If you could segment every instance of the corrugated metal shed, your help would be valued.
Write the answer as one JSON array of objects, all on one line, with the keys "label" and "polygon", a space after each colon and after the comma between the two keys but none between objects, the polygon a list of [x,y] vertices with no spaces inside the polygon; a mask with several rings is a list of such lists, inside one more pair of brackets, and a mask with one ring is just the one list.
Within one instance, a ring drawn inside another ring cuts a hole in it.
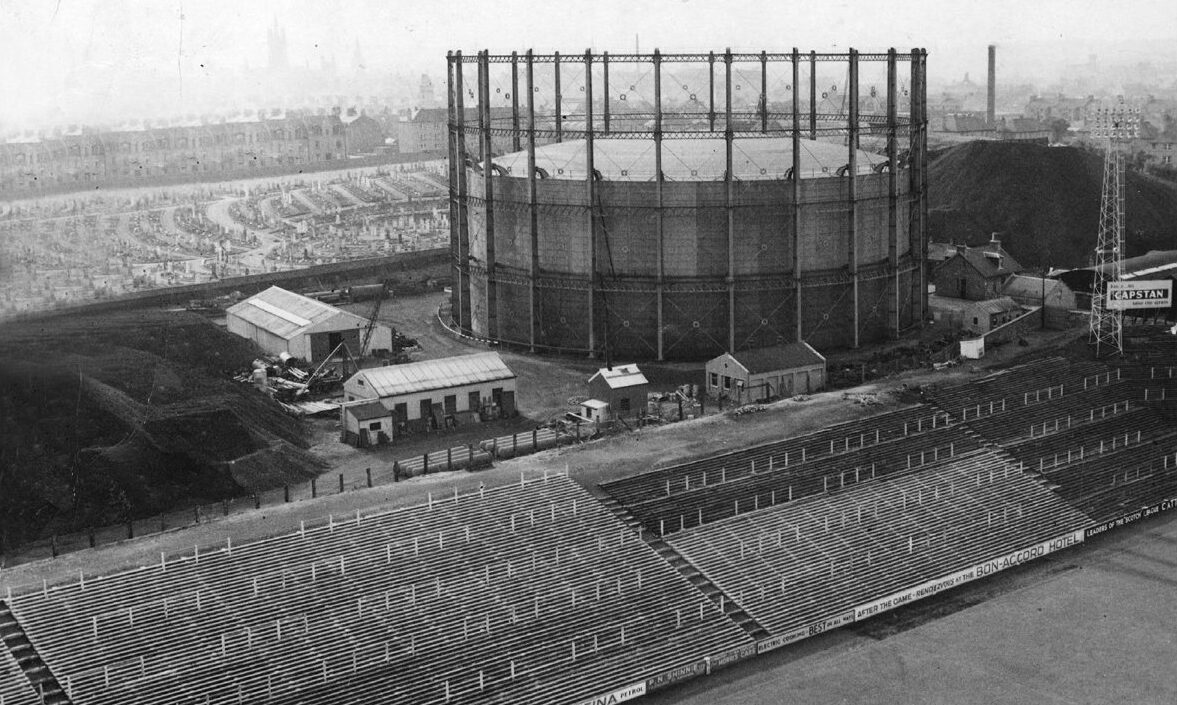
[{"label": "corrugated metal shed", "polygon": [[354,417],[359,421],[367,421],[373,419],[388,417],[391,413],[379,402],[373,401],[359,404],[350,405],[345,407],[347,413]]},{"label": "corrugated metal shed", "polygon": [[1058,280],[1050,279],[1044,280],[1040,277],[1021,275],[1015,275],[1008,280],[1003,288],[1003,294],[1012,298],[1040,299],[1053,293],[1056,288],[1062,285]]},{"label": "corrugated metal shed", "polygon": [[356,373],[351,380],[359,379],[379,397],[389,397],[467,385],[510,379],[517,377],[496,353],[490,352],[367,369]]},{"label": "corrugated metal shed", "polygon": [[751,374],[760,374],[825,364],[825,358],[807,343],[803,341],[773,347],[741,351],[731,354],[733,358]]},{"label": "corrugated metal shed", "polygon": [[1003,296],[998,298],[984,301],[977,302],[973,307],[974,310],[989,314],[1001,313],[1011,311],[1019,311],[1023,308],[1011,298],[1007,296]]},{"label": "corrugated metal shed", "polygon": [[337,315],[359,319],[359,317],[319,301],[289,291],[273,286],[227,309],[227,314],[233,315],[259,328],[285,339],[290,339],[302,332]]},{"label": "corrugated metal shed", "polygon": [[641,373],[636,364],[614,366],[613,369],[601,368],[589,379],[590,383],[598,377],[602,378],[611,389],[617,389],[640,385],[648,384],[647,378]]}]

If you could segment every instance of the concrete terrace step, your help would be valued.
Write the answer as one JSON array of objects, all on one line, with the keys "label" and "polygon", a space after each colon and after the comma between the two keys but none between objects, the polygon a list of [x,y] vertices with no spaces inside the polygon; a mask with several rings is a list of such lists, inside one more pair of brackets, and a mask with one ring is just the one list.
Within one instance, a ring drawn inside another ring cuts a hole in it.
[{"label": "concrete terrace step", "polygon": [[42,702],[48,705],[71,705],[71,701],[47,665],[42,659],[5,602],[0,601],[0,626],[4,631],[3,639],[4,647],[8,649],[27,679],[33,690],[41,694]]},{"label": "concrete terrace step", "polygon": [[640,523],[621,502],[611,496],[601,500],[602,504],[626,524],[639,529],[639,534],[650,547],[693,586],[712,601],[723,605],[723,612],[731,621],[756,640],[769,636],[768,631],[721,589],[664,539],[647,532],[643,534],[640,530]]}]

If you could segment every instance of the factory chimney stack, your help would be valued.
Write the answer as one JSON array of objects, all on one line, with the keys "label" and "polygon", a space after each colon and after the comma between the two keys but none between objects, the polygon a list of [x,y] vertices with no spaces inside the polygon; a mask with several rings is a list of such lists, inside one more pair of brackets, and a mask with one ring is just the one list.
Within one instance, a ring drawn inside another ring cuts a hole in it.
[{"label": "factory chimney stack", "polygon": [[988,90],[987,97],[987,123],[991,127],[996,125],[995,105],[996,95],[996,82],[995,60],[996,46],[992,44],[988,46],[988,79],[987,86]]}]

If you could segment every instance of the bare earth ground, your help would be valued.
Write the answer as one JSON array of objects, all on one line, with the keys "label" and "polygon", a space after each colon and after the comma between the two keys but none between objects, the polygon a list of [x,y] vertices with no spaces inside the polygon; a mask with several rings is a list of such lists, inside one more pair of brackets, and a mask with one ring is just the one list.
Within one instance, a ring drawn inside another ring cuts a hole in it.
[{"label": "bare earth ground", "polygon": [[[282,533],[297,531],[301,522],[324,523],[331,517],[354,517],[356,512],[375,513],[392,507],[427,503],[431,495],[436,498],[477,491],[480,486],[491,487],[540,478],[546,472],[567,472],[579,482],[592,490],[597,482],[703,454],[710,454],[780,438],[785,435],[813,431],[832,422],[876,414],[895,407],[897,403],[867,407],[843,400],[841,391],[815,395],[805,402],[783,401],[762,412],[740,416],[716,415],[607,438],[496,463],[496,467],[475,473],[460,471],[431,474],[396,483],[284,504],[269,501],[262,509],[223,517],[205,517],[205,523],[99,548],[66,553],[56,559],[31,562],[0,570],[0,588],[38,586],[43,581],[76,580],[79,569],[88,575],[159,562],[161,554],[191,554],[194,546],[209,547],[223,545],[228,538],[239,544]],[[365,462],[377,469],[373,456],[357,452],[347,463]]]}]

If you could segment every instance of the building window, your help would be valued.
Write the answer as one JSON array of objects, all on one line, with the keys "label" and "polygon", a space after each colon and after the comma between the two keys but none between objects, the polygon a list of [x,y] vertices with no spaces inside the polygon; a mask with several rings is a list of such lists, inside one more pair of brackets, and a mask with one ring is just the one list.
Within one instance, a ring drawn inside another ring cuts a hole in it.
[{"label": "building window", "polygon": [[725,390],[730,390],[731,387],[732,377],[724,375],[723,378],[723,386]]},{"label": "building window", "polygon": [[444,398],[444,409],[446,414],[453,414],[457,412],[456,403],[456,395],[446,395]]},{"label": "building window", "polygon": [[977,317],[973,317],[973,324],[976,325],[978,324],[978,319]]},{"label": "building window", "polygon": [[396,403],[394,409],[394,415],[395,419],[402,422],[407,420],[407,403]]},{"label": "building window", "polygon": [[378,422],[372,422],[368,425],[368,429],[373,431],[377,431],[381,429],[381,422],[377,421]]},{"label": "building window", "polygon": [[619,410],[622,412],[626,412],[630,411],[630,399],[627,397],[623,397],[618,401]]},{"label": "building window", "polygon": [[718,387],[718,373],[710,373],[710,387]]}]

